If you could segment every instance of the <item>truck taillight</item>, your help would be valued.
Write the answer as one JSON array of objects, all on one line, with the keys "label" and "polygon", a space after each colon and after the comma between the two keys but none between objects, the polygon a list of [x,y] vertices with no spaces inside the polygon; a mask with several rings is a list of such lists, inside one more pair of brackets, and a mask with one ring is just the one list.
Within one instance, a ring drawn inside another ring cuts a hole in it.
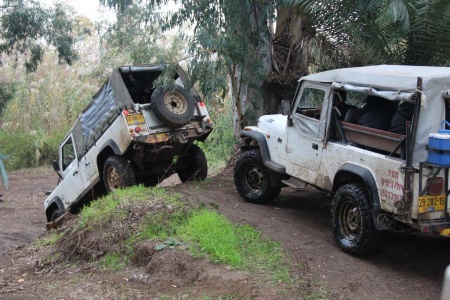
[{"label": "truck taillight", "polygon": [[123,110],[122,114],[125,116],[129,115],[129,112],[127,110]]},{"label": "truck taillight", "polygon": [[[428,187],[428,194],[434,196],[439,195],[443,193],[444,183],[444,179],[441,177],[436,177],[433,179],[428,179],[429,186]],[[431,180],[431,184],[430,182]]]},{"label": "truck taillight", "polygon": [[138,126],[136,126],[134,130],[136,133],[140,133],[141,132],[141,128]]}]

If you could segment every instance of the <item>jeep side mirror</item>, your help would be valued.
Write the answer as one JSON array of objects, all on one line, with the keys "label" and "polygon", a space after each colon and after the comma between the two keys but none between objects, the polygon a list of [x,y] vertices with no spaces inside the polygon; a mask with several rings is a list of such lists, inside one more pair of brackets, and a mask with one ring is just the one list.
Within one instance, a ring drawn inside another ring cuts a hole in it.
[{"label": "jeep side mirror", "polygon": [[281,105],[281,111],[282,115],[290,115],[291,113],[291,104],[289,100],[282,100]]},{"label": "jeep side mirror", "polygon": [[53,161],[52,164],[54,170],[58,175],[61,180],[62,178],[62,177],[59,164],[57,161]]}]

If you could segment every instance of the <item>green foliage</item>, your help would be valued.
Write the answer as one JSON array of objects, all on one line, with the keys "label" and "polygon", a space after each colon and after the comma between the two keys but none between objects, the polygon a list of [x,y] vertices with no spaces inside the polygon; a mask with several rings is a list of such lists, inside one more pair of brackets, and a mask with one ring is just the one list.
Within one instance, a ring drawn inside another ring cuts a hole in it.
[{"label": "green foliage", "polygon": [[4,110],[8,102],[13,99],[14,95],[16,91],[15,86],[16,85],[13,81],[12,83],[8,82],[1,82],[0,85],[0,115]]},{"label": "green foliage", "polygon": [[307,17],[309,24],[310,39],[307,47],[313,67],[318,70],[332,68],[384,63],[397,64],[424,65],[447,65],[450,58],[450,3],[445,0],[412,0],[352,1],[348,0],[336,1],[290,0],[289,3],[299,8],[302,14]]},{"label": "green foliage", "polygon": [[36,131],[29,133],[22,132],[14,130],[0,130],[0,153],[6,154],[9,158],[5,163],[6,169],[11,170],[29,167],[35,167],[51,163],[57,156],[57,148],[59,143],[63,136],[63,134],[54,133],[54,136],[48,136]]},{"label": "green foliage", "polygon": [[45,48],[42,44],[43,41],[56,48],[58,52],[59,60],[72,64],[77,57],[74,47],[74,39],[73,34],[75,22],[70,16],[74,14],[70,8],[60,3],[56,4],[54,8],[49,9],[44,7],[38,2],[30,0],[10,0],[4,8],[0,22],[0,26],[2,34],[2,42],[0,45],[0,51],[10,55],[16,55],[20,54],[28,56],[24,64],[28,72],[34,72],[43,58]]},{"label": "green foliage", "polygon": [[209,112],[214,125],[214,129],[208,137],[206,141],[198,144],[204,152],[207,159],[210,171],[220,170],[226,166],[226,164],[234,153],[233,145],[237,142],[235,138],[232,126],[232,115],[230,102],[223,104],[216,104],[209,108]]},{"label": "green foliage", "polygon": [[[259,91],[261,87],[259,83],[265,78],[267,71],[263,63],[268,60],[268,41],[271,35],[271,31],[267,25],[274,20],[275,7],[278,1],[250,1],[234,0],[223,2],[212,2],[208,0],[182,1],[180,10],[173,13],[167,25],[170,28],[181,26],[186,23],[195,24],[195,28],[190,42],[189,53],[192,58],[190,64],[190,74],[193,79],[201,81],[200,91],[207,99],[211,98],[219,89],[226,90],[227,76],[233,77],[240,73],[240,85],[247,85],[255,91]],[[250,99],[254,102],[261,101],[262,97],[258,99]],[[165,1],[154,1],[160,3]]]},{"label": "green foliage", "polygon": [[3,110],[0,119],[1,128],[0,133],[0,151],[12,158],[7,164],[7,169],[11,170],[19,168],[32,167],[49,163],[58,156],[58,145],[67,133],[78,115],[87,104],[100,86],[100,82],[90,76],[83,75],[90,75],[90,69],[86,68],[85,62],[77,61],[71,68],[57,64],[56,54],[47,53],[39,68],[33,74],[26,74],[10,59],[5,59],[2,69],[2,80],[5,84],[0,84],[0,106],[6,102],[6,106]]},{"label": "green foliage", "polygon": [[157,18],[155,11],[157,11],[155,7],[143,1],[138,1],[132,4],[131,1],[102,1],[104,5],[117,8],[117,6],[122,7],[127,9],[118,9],[117,20],[115,24],[106,26],[105,32],[102,36],[102,54],[105,60],[115,62],[114,68],[119,61],[135,64],[162,63],[176,63],[183,59],[184,51],[186,46],[181,35],[174,32],[168,33],[163,33],[161,25]]}]

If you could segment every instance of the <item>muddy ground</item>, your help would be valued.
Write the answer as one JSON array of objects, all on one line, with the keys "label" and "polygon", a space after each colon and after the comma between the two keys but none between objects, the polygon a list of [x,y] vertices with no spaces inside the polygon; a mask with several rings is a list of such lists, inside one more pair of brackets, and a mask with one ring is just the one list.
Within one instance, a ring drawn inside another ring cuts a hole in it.
[{"label": "muddy ground", "polygon": [[[196,273],[207,275],[191,277],[189,292],[178,292],[179,284],[171,284],[176,278],[160,278],[167,275],[167,266],[160,266],[161,272],[153,274],[153,279],[149,280],[148,274],[138,268],[128,268],[120,273],[100,273],[71,264],[57,266],[40,262],[45,253],[40,253],[32,243],[45,233],[46,222],[43,207],[46,192],[52,190],[56,183],[56,175],[48,167],[10,172],[10,189],[3,192],[3,199],[0,203],[0,299],[165,299],[160,295],[170,295],[177,299],[199,299],[203,293],[210,295],[226,295],[232,290],[236,298],[277,299],[321,298],[334,299],[439,299],[444,270],[450,263],[450,240],[412,235],[390,234],[381,253],[366,258],[355,258],[344,253],[336,247],[329,225],[329,200],[326,194],[312,189],[298,192],[290,189],[283,190],[279,198],[270,205],[254,205],[243,202],[234,188],[230,170],[208,180],[203,184],[171,184],[176,182],[168,182],[169,187],[185,194],[193,201],[218,204],[218,210],[234,221],[254,226],[271,238],[281,243],[288,254],[288,260],[293,272],[292,276],[302,283],[294,291],[290,285],[285,292],[282,285],[274,287],[245,272],[237,272],[221,266],[204,267],[205,262],[197,263],[200,268]],[[177,260],[185,267],[191,264],[190,259],[185,256],[175,257],[168,251],[160,261]]]}]

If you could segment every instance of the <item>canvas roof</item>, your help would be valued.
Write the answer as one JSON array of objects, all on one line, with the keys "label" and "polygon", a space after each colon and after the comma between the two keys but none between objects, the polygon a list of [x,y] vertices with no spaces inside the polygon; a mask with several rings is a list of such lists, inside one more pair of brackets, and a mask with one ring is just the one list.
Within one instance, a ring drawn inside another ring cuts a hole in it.
[{"label": "canvas roof", "polygon": [[370,66],[338,69],[322,72],[302,77],[301,80],[308,80],[324,82],[337,82],[365,86],[370,86],[381,90],[400,91],[405,91],[414,92],[417,86],[417,78],[422,76],[423,82],[424,90],[428,88],[428,82],[439,81],[444,78],[450,82],[450,67],[409,66],[399,65],[378,65],[376,66]]}]

